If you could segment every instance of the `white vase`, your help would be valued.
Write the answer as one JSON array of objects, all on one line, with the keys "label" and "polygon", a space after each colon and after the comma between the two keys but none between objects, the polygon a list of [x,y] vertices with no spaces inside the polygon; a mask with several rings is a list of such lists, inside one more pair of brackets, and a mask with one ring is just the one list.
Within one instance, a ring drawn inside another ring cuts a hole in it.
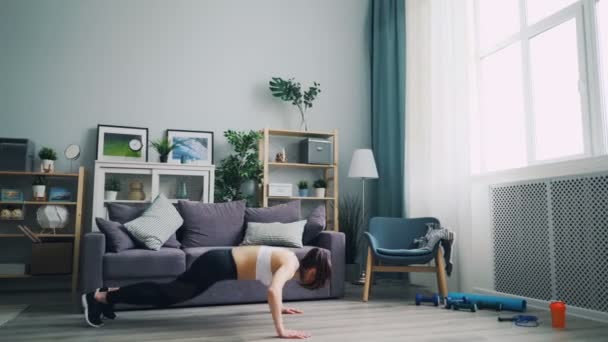
[{"label": "white vase", "polygon": [[105,200],[108,201],[115,201],[117,198],[118,191],[105,191],[104,196]]},{"label": "white vase", "polygon": [[315,198],[316,197],[324,198],[325,197],[326,189],[327,188],[315,188],[314,191]]},{"label": "white vase", "polygon": [[34,185],[32,186],[33,196],[35,200],[44,200],[46,197],[46,185]]},{"label": "white vase", "polygon": [[54,160],[42,159],[44,160],[41,160],[40,168],[40,172],[50,173],[54,172]]}]

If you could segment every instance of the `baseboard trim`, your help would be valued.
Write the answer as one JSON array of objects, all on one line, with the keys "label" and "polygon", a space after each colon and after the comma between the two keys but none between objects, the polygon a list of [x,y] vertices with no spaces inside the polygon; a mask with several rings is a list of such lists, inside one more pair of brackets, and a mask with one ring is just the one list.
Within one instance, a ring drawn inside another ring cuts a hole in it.
[{"label": "baseboard trim", "polygon": [[[566,312],[568,316],[573,316],[592,320],[604,323],[608,323],[608,313],[592,310],[582,308],[569,305],[568,304]],[[524,297],[520,296],[516,296],[487,289],[475,287],[473,291],[480,294],[504,296],[504,297],[515,298],[522,298],[526,300],[528,306],[546,311],[549,311],[549,306],[550,302],[542,300],[531,298]]]}]

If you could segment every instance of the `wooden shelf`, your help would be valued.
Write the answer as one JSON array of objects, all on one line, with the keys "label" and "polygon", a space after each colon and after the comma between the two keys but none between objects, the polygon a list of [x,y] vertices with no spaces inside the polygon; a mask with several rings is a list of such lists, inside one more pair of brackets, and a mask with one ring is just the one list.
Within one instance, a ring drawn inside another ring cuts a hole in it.
[{"label": "wooden shelf", "polygon": [[[71,238],[75,237],[75,234],[54,234],[47,233],[43,234],[35,234],[37,237],[42,238]],[[7,234],[0,234],[0,238],[25,238],[27,237],[23,234],[15,233],[11,233]]]},{"label": "wooden shelf", "polygon": [[51,173],[39,172],[33,172],[13,171],[0,171],[0,176],[4,175],[5,176],[38,176],[59,177],[77,177],[80,175],[77,173],[65,173],[55,172]]},{"label": "wooden shelf", "polygon": [[333,132],[317,132],[309,131],[307,132],[303,131],[285,130],[269,129],[269,135],[274,136],[278,136],[301,137],[311,137],[328,138],[336,136]]},{"label": "wooden shelf", "polygon": [[25,274],[0,274],[0,278],[3,279],[16,279],[27,278],[31,278],[32,276],[33,275]]},{"label": "wooden shelf", "polygon": [[0,205],[77,205],[77,202],[52,201],[0,201]]},{"label": "wooden shelf", "polygon": [[297,168],[302,168],[313,169],[317,168],[324,169],[330,169],[335,167],[335,164],[314,164],[292,163],[270,162],[267,164],[270,166],[278,167]]},{"label": "wooden shelf", "polygon": [[336,198],[332,197],[308,197],[292,196],[288,197],[284,196],[269,196],[268,199],[273,200],[282,200],[280,199],[287,200],[333,200]]}]

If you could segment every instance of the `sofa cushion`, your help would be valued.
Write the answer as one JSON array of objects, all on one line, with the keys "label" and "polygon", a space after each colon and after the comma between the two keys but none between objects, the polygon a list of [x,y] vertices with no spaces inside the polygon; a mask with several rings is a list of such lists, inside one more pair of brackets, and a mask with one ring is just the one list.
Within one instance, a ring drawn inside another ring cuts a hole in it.
[{"label": "sofa cushion", "polygon": [[224,203],[205,203],[190,201],[179,201],[178,206],[184,221],[182,243],[183,248],[213,246],[235,246],[241,241],[243,233],[245,209],[245,201],[236,201]]},{"label": "sofa cushion", "polygon": [[302,241],[303,231],[307,221],[305,220],[288,223],[284,223],[274,222],[270,223],[248,222],[248,226],[243,241],[240,245],[264,245],[273,246],[296,247],[303,247]]},{"label": "sofa cushion", "polygon": [[[106,206],[109,220],[113,222],[117,222],[123,224],[128,222],[134,220],[142,215],[149,205],[146,203],[135,203],[131,204],[115,203],[107,203]],[[163,247],[176,248],[181,248],[181,243],[177,240],[176,234],[172,234],[166,242],[164,243]],[[139,241],[135,241],[136,244]],[[144,245],[139,247],[145,247]]]},{"label": "sofa cushion", "polygon": [[136,248],[134,241],[132,240],[124,226],[121,223],[105,220],[101,218],[96,218],[96,223],[99,230],[104,234],[106,241],[106,251],[108,252],[117,253],[126,250]]},{"label": "sofa cushion", "polygon": [[265,208],[247,208],[245,215],[245,222],[253,222],[270,223],[274,222],[287,223],[295,222],[300,220],[301,212],[301,205],[300,200],[290,201],[290,202]]},{"label": "sofa cushion", "polygon": [[123,251],[119,253],[108,253],[104,255],[103,262],[103,271],[104,279],[142,278],[149,277],[174,277],[184,272],[186,268],[186,258],[185,254],[182,250],[173,248],[162,248],[157,251],[142,249],[134,249]]},{"label": "sofa cushion", "polygon": [[173,205],[165,196],[161,194],[154,201],[145,211],[141,216],[124,224],[124,225],[134,238],[145,245],[148,249],[156,250],[160,249],[165,242],[170,238],[183,223],[183,219],[177,210]]},{"label": "sofa cushion", "polygon": [[304,230],[302,241],[305,245],[310,243],[325,229],[326,225],[326,212],[325,205],[319,205],[311,212],[307,220]]}]

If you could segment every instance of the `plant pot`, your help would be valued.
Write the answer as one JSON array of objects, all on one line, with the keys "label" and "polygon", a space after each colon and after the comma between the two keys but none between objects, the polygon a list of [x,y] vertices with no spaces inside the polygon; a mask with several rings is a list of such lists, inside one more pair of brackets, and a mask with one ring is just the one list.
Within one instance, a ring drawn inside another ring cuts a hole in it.
[{"label": "plant pot", "polygon": [[159,157],[160,163],[167,163],[168,159],[168,156],[166,155],[160,155]]},{"label": "plant pot", "polygon": [[314,196],[320,198],[324,198],[326,193],[326,188],[315,188],[314,191]]},{"label": "plant pot", "polygon": [[107,201],[115,201],[117,198],[118,192],[116,191],[105,191],[104,195],[104,199]]},{"label": "plant pot", "polygon": [[298,194],[299,192],[299,197],[308,197],[309,189],[299,189]]},{"label": "plant pot", "polygon": [[256,185],[254,180],[246,180],[241,184],[240,188],[240,192],[244,195],[249,197],[255,195],[255,191]]},{"label": "plant pot", "polygon": [[41,160],[40,168],[40,172],[50,173],[54,172],[54,160],[50,160],[45,159]]},{"label": "plant pot", "polygon": [[33,194],[33,198],[34,200],[43,201],[46,199],[46,185],[33,185],[32,188]]}]

